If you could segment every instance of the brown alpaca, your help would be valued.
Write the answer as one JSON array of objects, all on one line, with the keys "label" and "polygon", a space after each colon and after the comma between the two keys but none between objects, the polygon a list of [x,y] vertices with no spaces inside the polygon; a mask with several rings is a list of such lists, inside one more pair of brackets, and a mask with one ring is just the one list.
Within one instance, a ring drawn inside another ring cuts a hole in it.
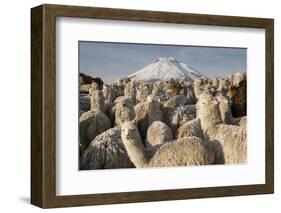
[{"label": "brown alpaca", "polygon": [[171,96],[175,96],[179,94],[180,94],[180,92],[185,88],[183,87],[179,84],[174,84],[176,85],[172,85],[170,88],[172,92],[171,91]]},{"label": "brown alpaca", "polygon": [[227,96],[230,97],[231,101],[231,110],[234,118],[235,117],[239,117],[246,116],[247,102],[247,84],[246,80],[241,80],[238,86],[239,87],[234,86],[229,89],[227,93]]}]

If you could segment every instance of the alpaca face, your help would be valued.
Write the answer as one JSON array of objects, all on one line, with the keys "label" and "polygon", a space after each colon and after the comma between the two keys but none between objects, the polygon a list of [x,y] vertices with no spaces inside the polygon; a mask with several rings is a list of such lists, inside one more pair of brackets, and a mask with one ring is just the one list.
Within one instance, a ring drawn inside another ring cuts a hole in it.
[{"label": "alpaca face", "polygon": [[198,111],[198,115],[200,119],[207,121],[211,121],[220,119],[219,103],[217,99],[211,95],[209,95],[203,94],[199,96],[199,98],[198,102],[196,106]]},{"label": "alpaca face", "polygon": [[200,109],[207,106],[209,107],[210,106],[215,105],[216,102],[215,101],[214,97],[210,96],[212,95],[203,94],[199,96],[198,105]]},{"label": "alpaca face", "polygon": [[121,132],[122,138],[127,139],[127,140],[134,139],[135,137],[138,133],[138,131],[136,125],[132,122],[125,122],[122,126]]}]

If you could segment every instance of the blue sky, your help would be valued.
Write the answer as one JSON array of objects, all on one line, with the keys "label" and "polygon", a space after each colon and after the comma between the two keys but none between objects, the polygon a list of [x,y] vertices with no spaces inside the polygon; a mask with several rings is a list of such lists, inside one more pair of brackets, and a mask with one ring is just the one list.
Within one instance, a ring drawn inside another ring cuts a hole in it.
[{"label": "blue sky", "polygon": [[144,44],[117,43],[99,42],[91,42],[79,41],[79,71],[94,77],[101,77],[106,82],[111,82],[117,78],[128,75],[142,68],[156,59],[160,57],[173,57],[179,61],[188,65],[194,68],[205,75],[209,77],[225,76],[238,71],[246,72],[246,54],[247,50],[244,48],[226,48],[190,46],[168,45]]}]

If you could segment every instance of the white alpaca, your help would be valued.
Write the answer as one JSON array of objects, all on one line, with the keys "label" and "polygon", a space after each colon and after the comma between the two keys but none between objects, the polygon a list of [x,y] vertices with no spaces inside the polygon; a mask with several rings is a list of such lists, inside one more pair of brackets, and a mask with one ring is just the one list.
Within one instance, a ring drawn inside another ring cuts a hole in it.
[{"label": "white alpaca", "polygon": [[149,95],[147,98],[147,103],[148,119],[148,123],[149,127],[154,121],[164,121],[162,112],[160,108],[160,103],[154,95]]},{"label": "white alpaca", "polygon": [[97,135],[110,128],[111,127],[111,123],[108,117],[100,110],[96,111],[88,111],[82,114],[79,120],[79,134],[80,142],[82,149],[85,149],[88,145]]},{"label": "white alpaca", "polygon": [[233,86],[238,87],[240,82],[246,79],[246,73],[238,72],[234,74],[233,79]]},{"label": "white alpaca", "polygon": [[226,94],[228,90],[228,89],[231,84],[229,81],[229,80],[221,78],[219,80],[219,85],[217,89],[217,91],[223,94]]},{"label": "white alpaca", "polygon": [[196,118],[196,109],[195,105],[184,105],[186,106],[182,106],[174,108],[170,110],[166,113],[165,120],[167,125],[174,131],[175,131],[182,125],[186,122],[192,120]]},{"label": "white alpaca", "polygon": [[153,87],[152,92],[153,95],[158,95],[159,92],[160,94],[163,90],[163,88],[164,86],[162,81],[157,81],[153,83]]},{"label": "white alpaca", "polygon": [[164,120],[161,109],[160,108],[160,104],[159,102],[154,95],[150,95],[146,98],[148,99],[144,102],[138,103],[134,108],[134,110],[136,115],[135,120],[139,129],[141,135],[143,139],[145,139],[148,127],[155,121],[162,121]]},{"label": "white alpaca", "polygon": [[128,154],[130,159],[137,168],[148,167],[159,167],[180,166],[197,165],[201,165],[212,164],[214,161],[214,154],[210,148],[201,139],[194,137],[185,138],[161,144],[155,147],[155,151],[152,156],[145,148],[143,144],[137,128],[134,122],[126,122],[122,127],[121,137],[124,145]]},{"label": "white alpaca", "polygon": [[216,88],[220,87],[219,86],[219,78],[216,78],[212,79],[212,86],[214,86]]},{"label": "white alpaca", "polygon": [[92,141],[88,147],[82,154],[80,158],[80,169],[84,170],[95,169],[102,169],[125,168],[130,168],[134,167],[126,151],[121,139],[121,130],[118,126],[107,130],[99,135]]},{"label": "white alpaca", "polygon": [[247,157],[247,132],[245,127],[241,127],[232,125],[227,125],[223,123],[221,119],[218,100],[214,96],[202,94],[199,98],[197,105],[197,115],[200,120],[203,131],[205,135],[216,147],[217,152],[216,159],[216,163],[228,163],[226,164],[235,163],[246,163]]},{"label": "white alpaca", "polygon": [[166,113],[172,110],[177,107],[191,104],[192,102],[184,95],[177,95],[172,97],[164,104],[164,108],[165,112]]},{"label": "white alpaca", "polygon": [[[107,113],[112,123],[113,124],[117,124],[115,123],[116,109],[118,108],[118,104],[120,106],[119,109],[120,110],[122,109],[122,105],[126,106],[130,106],[128,107],[130,110],[127,112],[130,114],[129,117],[133,117],[135,115],[132,115],[132,114],[134,110],[131,109],[131,105],[132,106],[134,105],[133,101],[131,97],[124,96],[120,96],[116,98],[113,103],[109,104],[108,110]],[[118,125],[119,125],[123,118],[121,118],[126,116],[118,115],[120,119],[121,120],[117,121]],[[119,114],[121,113],[116,113]]]},{"label": "white alpaca", "polygon": [[204,79],[202,78],[196,78],[193,83],[194,92],[196,99],[198,99],[203,90],[202,86],[204,83]]},{"label": "white alpaca", "polygon": [[192,137],[192,136],[197,137],[203,139],[204,139],[203,132],[201,128],[200,119],[197,118],[184,123],[184,124],[179,127],[176,133],[176,138],[179,139],[179,138]]},{"label": "white alpaca", "polygon": [[128,97],[122,101],[117,102],[117,103],[115,106],[115,125],[119,126],[123,124],[124,122],[133,120],[135,117],[134,105],[134,101],[129,97]]},{"label": "white alpaca", "polygon": [[131,97],[133,100],[135,104],[136,101],[136,88],[134,83],[133,82],[129,82],[125,87],[124,92],[124,96]]},{"label": "white alpaca", "polygon": [[135,118],[135,120],[137,124],[139,131],[143,139],[144,139],[147,132],[148,126],[148,112],[147,103],[145,102],[141,102],[134,106],[134,110],[136,115]]},{"label": "white alpaca", "polygon": [[160,121],[154,121],[149,127],[147,131],[145,145],[147,148],[152,147],[156,145],[161,144],[165,142],[173,140],[173,133],[169,126],[168,126],[164,123]]},{"label": "white alpaca", "polygon": [[113,87],[113,86],[106,84],[104,84],[103,87],[103,94],[105,98],[105,101],[109,104],[113,103],[114,101],[116,96],[115,91]]},{"label": "white alpaca", "polygon": [[140,82],[137,88],[136,93],[136,101],[137,103],[146,101],[146,99],[152,92],[152,85],[146,82]]},{"label": "white alpaca", "polygon": [[94,90],[91,95],[91,111],[96,111],[100,110],[104,112],[105,112],[105,100],[103,94],[104,93],[100,90]]}]

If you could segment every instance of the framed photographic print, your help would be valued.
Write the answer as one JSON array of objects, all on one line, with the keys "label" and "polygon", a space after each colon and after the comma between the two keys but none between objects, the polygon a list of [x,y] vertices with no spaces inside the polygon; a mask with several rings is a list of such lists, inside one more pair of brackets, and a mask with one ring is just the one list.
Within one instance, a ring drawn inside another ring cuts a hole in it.
[{"label": "framed photographic print", "polygon": [[274,23],[272,19],[193,14],[55,5],[42,5],[31,9],[31,69],[32,95],[31,188],[31,204],[44,208],[170,200],[274,193]]}]

